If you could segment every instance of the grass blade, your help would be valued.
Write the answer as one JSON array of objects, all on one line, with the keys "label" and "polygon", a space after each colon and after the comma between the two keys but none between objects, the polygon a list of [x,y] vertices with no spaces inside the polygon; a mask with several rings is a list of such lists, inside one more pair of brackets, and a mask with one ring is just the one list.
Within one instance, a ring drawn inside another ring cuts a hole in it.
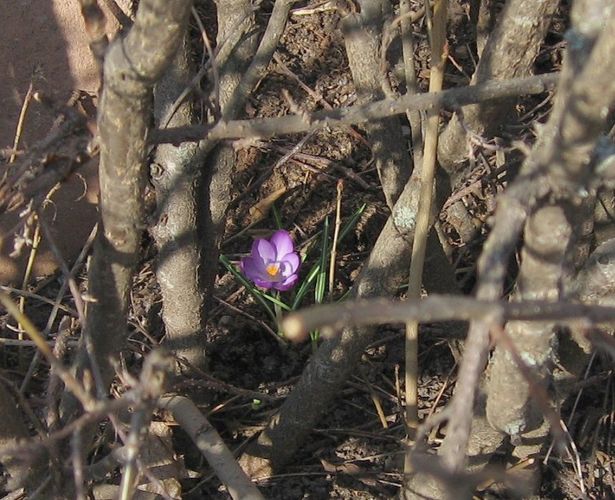
[{"label": "grass blade", "polygon": [[253,297],[262,304],[272,319],[277,323],[277,317],[265,299],[263,294],[254,285],[244,278],[244,277],[228,259],[228,258],[220,253],[219,260],[223,265],[246,289]]},{"label": "grass blade", "polygon": [[329,220],[327,216],[325,219],[322,236],[321,245],[321,252],[319,260],[319,271],[316,278],[315,295],[315,303],[322,304],[325,294],[327,279],[327,265],[329,254]]},{"label": "grass blade", "polygon": [[353,214],[350,218],[342,227],[340,231],[338,242],[341,242],[350,230],[355,226],[366,207],[365,203],[359,207]]},{"label": "grass blade", "polygon": [[296,293],[295,297],[291,306],[291,310],[296,310],[309,290],[310,285],[313,283],[320,269],[320,265],[321,264],[317,263],[313,265],[305,279],[304,279]]}]

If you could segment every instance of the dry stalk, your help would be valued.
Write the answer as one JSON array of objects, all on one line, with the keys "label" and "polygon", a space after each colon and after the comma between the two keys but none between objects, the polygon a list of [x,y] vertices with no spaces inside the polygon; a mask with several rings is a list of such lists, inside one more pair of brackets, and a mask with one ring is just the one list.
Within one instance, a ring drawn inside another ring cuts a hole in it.
[{"label": "dry stalk", "polygon": [[336,185],[336,191],[337,195],[336,200],[336,209],[334,233],[331,247],[329,267],[329,280],[328,289],[330,302],[333,298],[333,292],[335,280],[335,273],[337,253],[337,249],[340,227],[341,229],[341,203],[344,184],[342,179],[339,179]]},{"label": "dry stalk", "polygon": [[[416,226],[411,258],[407,296],[411,299],[419,299],[421,292],[423,268],[432,207],[438,138],[439,110],[434,108],[428,115],[426,128],[423,159],[420,178],[420,197],[416,219]],[[407,322],[406,327],[405,352],[406,362],[405,380],[406,388],[406,425],[409,433],[408,440],[414,441],[418,423],[418,322]],[[442,88],[447,57],[446,50],[446,27],[448,0],[438,0],[433,9],[431,36],[431,74],[429,92],[439,92]],[[409,473],[411,468],[409,446],[405,462],[405,473]]]},{"label": "dry stalk", "polygon": [[18,120],[15,133],[13,144],[13,151],[10,156],[8,162],[10,165],[14,162],[17,156],[17,153],[23,132],[24,125],[25,121],[34,92],[33,83],[34,82],[30,81],[26,94],[22,103]]}]

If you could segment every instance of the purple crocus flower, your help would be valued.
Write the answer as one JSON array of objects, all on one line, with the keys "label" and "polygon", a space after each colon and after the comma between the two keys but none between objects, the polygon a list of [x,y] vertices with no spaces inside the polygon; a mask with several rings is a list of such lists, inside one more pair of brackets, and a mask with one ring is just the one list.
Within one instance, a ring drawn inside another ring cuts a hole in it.
[{"label": "purple crocus flower", "polygon": [[277,230],[269,240],[263,239],[256,239],[253,243],[250,255],[242,259],[240,266],[243,273],[258,286],[265,289],[273,288],[280,291],[287,291],[296,285],[298,281],[298,271],[300,264],[299,255],[294,250],[294,245],[289,233],[284,230]]}]

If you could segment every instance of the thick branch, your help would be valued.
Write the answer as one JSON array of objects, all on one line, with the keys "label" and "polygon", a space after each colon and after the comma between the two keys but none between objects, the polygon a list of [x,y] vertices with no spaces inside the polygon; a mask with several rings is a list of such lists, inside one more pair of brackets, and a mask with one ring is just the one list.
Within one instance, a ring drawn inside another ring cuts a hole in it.
[{"label": "thick branch", "polygon": [[[360,102],[365,103],[384,98],[382,63],[380,54],[383,1],[359,1],[360,7],[359,12],[348,13],[342,20],[345,46],[351,72]],[[400,121],[395,115],[380,120],[366,122],[364,127],[367,132],[373,157],[387,204],[392,209],[402,191],[410,175],[411,165],[405,142],[402,136]]]},{"label": "thick branch", "polygon": [[400,301],[385,299],[357,300],[336,304],[314,306],[308,309],[290,314],[283,321],[283,330],[286,337],[293,341],[303,341],[309,332],[318,329],[323,336],[331,337],[344,328],[389,323],[403,323],[408,321],[427,322],[435,322],[459,320],[466,321],[478,320],[496,324],[501,324],[510,321],[548,321],[563,324],[583,325],[587,327],[593,324],[615,322],[615,307],[583,304],[569,301],[552,302],[544,300],[530,300],[515,302],[484,300],[454,295],[432,295],[426,298]]},{"label": "thick branch", "polygon": [[[126,38],[116,40],[107,53],[104,69],[104,88],[99,108],[98,127],[100,135],[100,180],[101,190],[100,207],[102,226],[97,238],[89,275],[89,293],[95,299],[90,304],[82,342],[75,363],[78,372],[92,371],[100,393],[105,391],[113,375],[109,359],[115,356],[123,346],[126,333],[126,319],[134,268],[138,260],[143,228],[143,192],[147,177],[146,161],[147,151],[145,139],[151,116],[151,90],[170,62],[180,43],[191,4],[191,0],[142,0],[133,26]],[[71,397],[65,397],[62,410],[64,419],[68,419],[75,410]]]},{"label": "thick branch", "polygon": [[[561,206],[545,206],[534,212],[525,225],[524,240],[517,286],[511,300],[522,303],[529,298],[555,301],[559,298],[569,245],[576,243],[569,213]],[[498,345],[492,358],[486,387],[487,395],[486,415],[490,425],[501,432],[517,437],[528,431],[537,429],[542,423],[542,413],[539,407],[531,401],[532,389],[505,345]],[[545,320],[537,322],[514,321],[506,324],[506,331],[516,350],[535,371],[536,378],[543,385],[549,381],[549,367],[553,354],[554,323]]]},{"label": "thick branch", "polygon": [[235,458],[213,426],[207,420],[191,400],[181,396],[166,396],[160,399],[160,407],[169,410],[177,422],[190,437],[221,481],[227,488],[232,499],[259,500],[264,498],[238,465]]},{"label": "thick branch", "polygon": [[[163,317],[166,334],[166,345],[177,355],[188,360],[193,366],[203,366],[205,362],[205,344],[201,336],[204,329],[204,298],[200,286],[201,253],[197,224],[197,214],[199,210],[198,187],[203,159],[196,144],[187,143],[176,146],[168,144],[158,145],[152,169],[152,182],[156,190],[158,222],[151,230],[158,248],[158,256],[156,274],[163,299]],[[154,94],[154,112],[157,123],[168,123],[173,126],[197,123],[194,103],[188,98],[175,109],[174,104],[181,96],[185,82],[189,80],[191,73],[189,42],[185,39],[171,66],[157,85]]]}]

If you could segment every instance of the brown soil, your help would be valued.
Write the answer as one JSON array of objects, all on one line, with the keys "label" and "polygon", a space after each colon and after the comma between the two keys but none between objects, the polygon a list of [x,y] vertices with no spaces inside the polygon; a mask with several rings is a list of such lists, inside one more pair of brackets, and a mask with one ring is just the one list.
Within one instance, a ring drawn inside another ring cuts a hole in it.
[{"label": "brown soil", "polygon": [[[4,116],[0,123],[0,148],[12,148],[20,113],[24,103],[28,104],[18,149],[26,149],[46,136],[56,119],[55,111],[27,97],[29,86],[46,96],[57,107],[69,101],[75,91],[89,98],[97,93],[99,85],[98,71],[90,50],[78,2],[71,0],[27,0],[12,3],[0,17],[0,32],[2,36],[0,47],[0,65],[3,69],[3,83],[0,87],[0,107]],[[52,226],[63,256],[70,262],[77,257],[98,217],[96,207],[98,193],[97,164],[89,164],[68,179],[52,198],[52,202],[45,211],[47,220]],[[22,283],[28,252],[22,252],[18,260],[9,256],[14,246],[14,239],[1,237],[0,242],[0,283]],[[32,277],[42,277],[52,273],[59,267],[44,239],[34,266]],[[8,235],[18,222],[17,213],[0,213],[0,235]],[[106,32],[113,38],[118,29],[118,22],[103,5],[107,18]],[[8,166],[0,165],[0,176],[11,170]],[[119,5],[128,6],[131,0],[120,0]]]}]

